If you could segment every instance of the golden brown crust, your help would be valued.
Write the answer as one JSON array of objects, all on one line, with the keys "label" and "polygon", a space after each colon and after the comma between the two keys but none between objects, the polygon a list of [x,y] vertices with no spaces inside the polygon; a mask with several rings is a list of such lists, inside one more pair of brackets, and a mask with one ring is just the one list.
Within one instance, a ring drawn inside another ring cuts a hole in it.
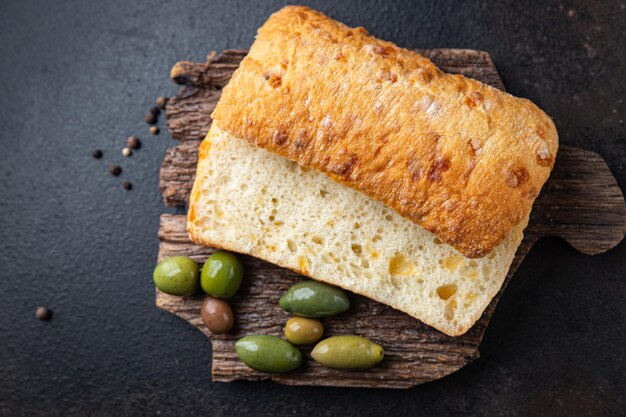
[{"label": "golden brown crust", "polygon": [[352,29],[306,7],[289,6],[274,14],[260,29],[255,43],[224,91],[213,116],[219,127],[238,137],[329,175],[334,180],[361,191],[430,231],[468,257],[481,257],[493,249],[513,227],[528,215],[533,202],[550,173],[558,147],[558,136],[552,120],[530,101],[514,97],[474,80],[441,72],[432,62],[416,53],[370,36],[363,28]]}]

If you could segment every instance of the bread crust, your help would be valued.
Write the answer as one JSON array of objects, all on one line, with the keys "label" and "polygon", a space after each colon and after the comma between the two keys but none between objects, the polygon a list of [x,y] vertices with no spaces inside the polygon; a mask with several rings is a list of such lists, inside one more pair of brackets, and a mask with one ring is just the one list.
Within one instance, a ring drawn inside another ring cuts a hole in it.
[{"label": "bread crust", "polygon": [[469,258],[482,257],[491,251],[513,227],[528,216],[533,203],[550,173],[558,147],[558,136],[553,121],[530,101],[513,96],[469,78],[443,73],[429,60],[416,53],[370,36],[364,28],[352,29],[306,7],[288,6],[277,12],[260,28],[255,42],[222,94],[213,116],[220,127],[233,135],[309,167],[322,171],[336,181],[363,192],[428,230]]}]

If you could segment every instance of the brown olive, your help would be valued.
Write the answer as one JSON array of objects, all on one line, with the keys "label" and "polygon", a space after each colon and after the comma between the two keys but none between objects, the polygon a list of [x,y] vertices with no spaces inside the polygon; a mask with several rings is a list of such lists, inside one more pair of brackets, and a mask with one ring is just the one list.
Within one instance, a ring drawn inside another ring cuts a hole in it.
[{"label": "brown olive", "polygon": [[229,304],[225,301],[209,296],[202,301],[201,314],[203,321],[211,332],[215,334],[221,334],[226,333],[233,327],[234,321],[234,314]]}]

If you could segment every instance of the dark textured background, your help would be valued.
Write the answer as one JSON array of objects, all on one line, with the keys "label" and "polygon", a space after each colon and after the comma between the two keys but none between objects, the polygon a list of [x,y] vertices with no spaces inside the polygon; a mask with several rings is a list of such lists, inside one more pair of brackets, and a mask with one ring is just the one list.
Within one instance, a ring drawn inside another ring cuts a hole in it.
[{"label": "dark textured background", "polygon": [[[176,60],[203,60],[208,51],[250,46],[257,27],[284,3],[276,1],[17,1],[1,0],[0,5],[0,414],[84,416],[127,415],[284,415],[356,415],[595,416],[625,415],[626,243],[602,256],[585,257],[557,239],[542,240],[531,252],[503,296],[481,347],[482,358],[452,376],[406,391],[286,387],[267,382],[216,384],[210,382],[211,348],[207,338],[179,319],[155,308],[151,274],[156,258],[158,217],[164,210],[158,190],[158,170],[164,150],[174,144],[165,133],[152,138],[142,118],[157,96],[176,92],[167,74]],[[511,93],[532,99],[554,117],[563,143],[597,151],[606,159],[622,188],[626,188],[625,65],[626,6],[621,1],[506,1],[494,2],[419,1],[413,4],[383,1],[325,3],[318,1],[311,5],[350,25],[364,25],[375,35],[408,47],[455,47],[490,51]],[[126,160],[120,150],[131,133],[143,138],[144,147]],[[38,305],[49,305],[55,313],[52,322],[36,321],[33,312]],[[125,172],[117,179],[106,173],[108,162],[121,163]],[[106,157],[96,162],[89,154],[94,146],[103,149]],[[133,181],[136,188],[129,192],[120,187],[124,179]]]}]

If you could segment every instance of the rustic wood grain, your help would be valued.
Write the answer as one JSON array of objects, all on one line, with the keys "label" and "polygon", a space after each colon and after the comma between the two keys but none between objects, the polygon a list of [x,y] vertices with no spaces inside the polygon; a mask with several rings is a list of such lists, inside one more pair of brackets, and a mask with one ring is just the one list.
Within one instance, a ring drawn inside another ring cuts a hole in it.
[{"label": "rustic wood grain", "polygon": [[227,83],[242,59],[247,54],[247,50],[226,50],[218,55],[214,52],[209,54],[205,63],[197,63],[182,61],[175,64],[170,73],[172,80],[179,85],[184,86],[178,96],[170,98],[166,110],[166,116],[168,129],[173,138],[181,140],[198,140],[203,139],[210,126],[211,120],[210,116],[214,109],[221,94],[221,89]]},{"label": "rustic wood grain", "polygon": [[[283,326],[289,316],[278,307],[278,298],[291,285],[304,277],[251,257],[242,256],[246,270],[246,278],[240,292],[230,301],[238,321],[230,335],[212,335],[203,323],[199,313],[202,296],[179,298],[157,291],[156,300],[158,306],[186,320],[211,338],[213,349],[213,380],[225,382],[242,379],[251,380],[271,379],[282,384],[299,385],[404,388],[443,377],[459,369],[479,356],[478,347],[502,291],[536,240],[542,236],[551,235],[560,236],[581,252],[591,254],[603,252],[619,243],[626,229],[626,207],[622,193],[604,160],[593,152],[561,146],[552,175],[534,206],[530,223],[503,286],[476,324],[465,334],[459,337],[450,337],[398,311],[366,298],[352,294],[350,312],[324,320],[326,335],[354,333],[368,337],[385,347],[385,360],[369,371],[349,372],[326,369],[311,360],[308,354],[311,349],[304,348],[305,365],[297,370],[282,375],[271,375],[254,371],[239,361],[234,351],[234,342],[244,335],[257,333],[281,335]],[[198,146],[210,125],[210,116],[222,89],[247,51],[226,51],[221,54],[210,54],[205,64],[182,62],[175,65],[171,74],[173,80],[185,87],[177,97],[170,99],[166,110],[170,132],[183,143],[167,150],[162,166],[160,186],[166,206],[186,206],[195,173]],[[488,54],[482,51],[439,49],[421,52],[446,71],[464,74],[503,89],[503,84]],[[163,214],[159,231],[159,260],[176,255],[187,255],[202,263],[214,250],[191,243],[185,229],[185,215]]]},{"label": "rustic wood grain", "polygon": [[561,146],[558,153],[554,169],[551,175],[534,204],[530,222],[527,230],[538,236],[557,236],[562,238],[583,254],[594,255],[604,252],[615,246],[623,239],[626,228],[626,212],[623,194],[609,168],[601,156],[594,152],[571,147]]},{"label": "rustic wood grain", "polygon": [[193,184],[198,158],[198,152],[201,140],[188,140],[179,145],[169,148],[166,152],[161,166],[159,186],[166,206],[186,206],[188,202],[188,198]]}]

